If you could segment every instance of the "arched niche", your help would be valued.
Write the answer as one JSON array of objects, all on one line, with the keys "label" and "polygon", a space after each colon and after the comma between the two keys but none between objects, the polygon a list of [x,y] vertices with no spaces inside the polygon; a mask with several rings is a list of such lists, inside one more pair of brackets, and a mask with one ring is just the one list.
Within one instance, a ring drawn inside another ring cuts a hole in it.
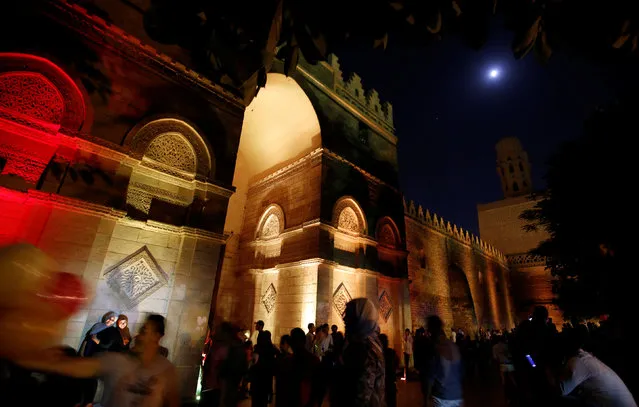
[{"label": "arched niche", "polygon": [[376,231],[376,237],[378,244],[384,247],[393,249],[399,247],[401,243],[400,233],[398,228],[394,221],[390,217],[386,216],[378,220]]},{"label": "arched niche", "polygon": [[464,272],[457,265],[452,265],[449,269],[448,273],[450,302],[452,310],[453,319],[452,324],[455,329],[462,328],[466,334],[473,333],[477,330],[477,318],[470,286],[467,278]]},{"label": "arched niche", "polygon": [[339,199],[334,206],[332,220],[333,225],[339,230],[350,234],[361,235],[367,234],[368,228],[365,215],[359,204],[351,196],[346,196]]},{"label": "arched niche", "polygon": [[255,239],[268,240],[278,237],[285,230],[285,217],[282,208],[276,204],[271,204],[265,210],[259,220],[255,233]]},{"label": "arched niche", "polygon": [[[195,178],[202,181],[210,180],[214,178],[215,161],[213,151],[194,126],[183,119],[176,117],[160,117],[146,120],[133,128],[127,135],[124,141],[124,145],[129,147],[133,156],[143,160],[143,164],[162,171],[172,170],[172,174],[188,179]],[[190,161],[190,154],[194,155],[194,166]]]},{"label": "arched niche", "polygon": [[66,72],[49,60],[35,55],[16,53],[0,53],[0,117],[4,117],[28,126],[54,132],[61,128],[73,131],[78,131],[82,129],[86,119],[87,109],[86,101],[79,87]]}]

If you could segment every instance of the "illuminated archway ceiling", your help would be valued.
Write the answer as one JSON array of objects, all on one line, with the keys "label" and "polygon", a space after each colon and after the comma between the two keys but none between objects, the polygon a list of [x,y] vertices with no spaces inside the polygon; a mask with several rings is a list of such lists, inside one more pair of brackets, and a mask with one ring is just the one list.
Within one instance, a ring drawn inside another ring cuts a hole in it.
[{"label": "illuminated archway ceiling", "polygon": [[288,164],[321,146],[320,125],[314,109],[310,101],[304,92],[294,80],[281,74],[271,73],[267,77],[266,85],[246,109],[238,154],[238,163],[241,167],[241,173],[236,169],[234,182],[236,186],[242,182],[237,178],[245,178],[252,181],[268,174]]}]

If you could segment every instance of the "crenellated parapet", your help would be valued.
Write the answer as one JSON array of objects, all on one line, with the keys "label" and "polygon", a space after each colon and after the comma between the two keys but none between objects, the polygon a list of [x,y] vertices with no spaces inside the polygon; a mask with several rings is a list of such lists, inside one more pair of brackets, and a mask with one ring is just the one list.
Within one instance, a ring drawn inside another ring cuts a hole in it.
[{"label": "crenellated parapet", "polygon": [[416,205],[412,199],[407,203],[404,198],[404,209],[405,215],[424,225],[472,247],[480,251],[488,256],[493,257],[503,263],[507,262],[507,257],[493,246],[482,240],[475,235],[454,224],[449,221],[445,221],[442,217],[435,214],[431,214],[429,210],[424,211],[421,205]]},{"label": "crenellated parapet", "polygon": [[385,130],[394,135],[395,131],[393,121],[393,110],[390,102],[381,102],[378,93],[375,89],[365,89],[362,84],[362,80],[360,76],[353,72],[345,81],[337,56],[330,54],[325,62],[312,66],[302,60],[300,64],[301,69],[308,70],[311,75],[330,90],[342,98],[370,120]]}]

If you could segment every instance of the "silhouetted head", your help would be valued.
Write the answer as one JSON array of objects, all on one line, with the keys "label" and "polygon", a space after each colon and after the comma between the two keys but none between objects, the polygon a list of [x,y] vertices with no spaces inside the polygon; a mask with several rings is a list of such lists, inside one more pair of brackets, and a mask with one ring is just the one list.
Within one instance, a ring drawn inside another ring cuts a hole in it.
[{"label": "silhouetted head", "polygon": [[273,346],[272,341],[272,339],[270,331],[266,330],[264,330],[259,333],[257,337],[257,345],[264,348]]},{"label": "silhouetted head", "polygon": [[280,349],[282,353],[292,353],[291,335],[283,335],[280,340]]},{"label": "silhouetted head", "polygon": [[441,335],[443,332],[443,323],[441,319],[437,316],[436,315],[432,315],[427,318],[427,329],[431,336],[435,337]]},{"label": "silhouetted head", "polygon": [[336,333],[338,332],[338,328],[337,325],[332,325],[331,328],[332,333]]},{"label": "silhouetted head", "polygon": [[308,331],[312,333],[316,332],[315,331],[315,324],[313,323],[309,323],[307,327],[308,327]]},{"label": "silhouetted head", "polygon": [[387,349],[389,347],[389,343],[388,336],[385,334],[380,334],[379,337],[380,341],[382,345],[383,349]]},{"label": "silhouetted head", "polygon": [[255,323],[255,330],[259,332],[263,331],[265,325],[264,322],[265,321],[259,320]]},{"label": "silhouetted head", "polygon": [[294,352],[304,348],[305,347],[306,335],[302,329],[300,328],[295,328],[290,331],[291,342]]},{"label": "silhouetted head", "polygon": [[548,318],[548,310],[543,306],[536,306],[533,311],[533,313],[532,318],[533,322],[543,323],[545,324],[547,322]]}]

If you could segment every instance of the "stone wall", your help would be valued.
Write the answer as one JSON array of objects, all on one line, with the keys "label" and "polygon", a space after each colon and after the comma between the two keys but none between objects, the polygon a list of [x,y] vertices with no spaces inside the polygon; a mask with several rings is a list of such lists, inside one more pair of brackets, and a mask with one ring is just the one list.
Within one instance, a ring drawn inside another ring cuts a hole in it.
[{"label": "stone wall", "polygon": [[514,327],[514,318],[510,288],[510,274],[505,257],[493,248],[454,225],[417,207],[412,202],[406,208],[406,245],[408,252],[408,272],[410,284],[410,295],[411,317],[413,328],[425,325],[425,319],[430,315],[437,314],[443,319],[448,331],[451,327],[462,328],[467,332],[475,333],[481,325],[485,328],[510,329]]},{"label": "stone wall", "polygon": [[478,205],[479,226],[481,238],[497,247],[506,254],[511,270],[511,274],[514,304],[518,319],[521,320],[530,316],[532,309],[536,306],[544,306],[548,309],[553,322],[560,328],[563,321],[562,313],[553,302],[555,297],[552,286],[553,278],[549,271],[545,269],[545,259],[528,253],[550,236],[545,230],[528,232],[523,229],[526,222],[518,218],[522,212],[533,208],[541,198],[532,199],[527,196],[503,199],[492,203]]},{"label": "stone wall", "polygon": [[548,238],[548,234],[544,231],[527,232],[522,229],[527,222],[518,218],[524,210],[532,209],[541,198],[537,199],[531,199],[527,196],[520,197],[509,198],[491,203],[477,205],[478,210],[479,228],[481,238],[492,245],[496,247],[506,255],[517,254],[523,254],[537,247],[540,242]]},{"label": "stone wall", "polygon": [[[165,224],[134,221],[124,217],[124,213],[66,198],[34,191],[26,193],[1,188],[0,193],[0,221],[4,224],[20,225],[18,228],[5,229],[3,242],[27,241],[37,246],[56,260],[61,270],[81,276],[91,295],[90,301],[77,313],[70,318],[65,332],[61,332],[61,343],[77,348],[87,330],[109,311],[126,314],[129,318],[132,333],[137,332],[147,314],[156,313],[167,317],[167,330],[161,344],[169,349],[169,357],[178,368],[185,396],[192,396],[195,391],[200,352],[207,329],[208,317],[222,240],[213,236]],[[148,263],[156,263],[155,271],[167,279],[155,285],[141,283],[135,290],[141,290],[142,296],[134,301],[109,284],[109,276],[122,261],[137,253],[147,252]]]}]

